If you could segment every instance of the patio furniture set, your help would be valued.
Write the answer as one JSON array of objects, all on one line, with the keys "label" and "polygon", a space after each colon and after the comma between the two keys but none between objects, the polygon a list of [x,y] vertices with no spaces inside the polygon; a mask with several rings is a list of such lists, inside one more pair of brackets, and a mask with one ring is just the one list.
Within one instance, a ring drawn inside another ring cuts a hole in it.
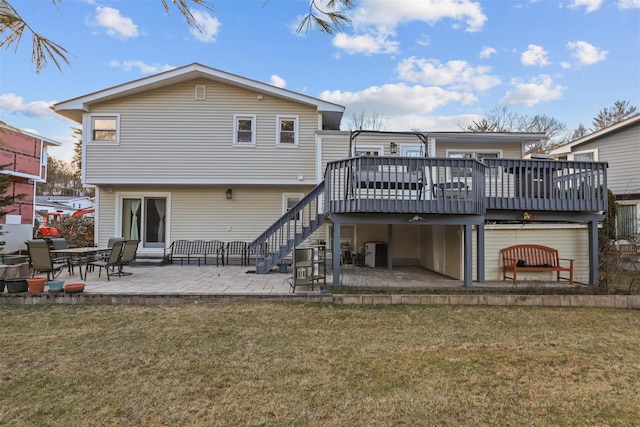
[{"label": "patio furniture set", "polygon": [[[139,240],[126,240],[119,238],[111,239],[107,247],[85,247],[69,248],[64,239],[58,238],[54,239],[36,239],[26,242],[33,276],[37,273],[46,273],[50,281],[59,275],[62,270],[67,269],[70,275],[74,275],[74,267],[78,267],[80,280],[86,280],[87,273],[95,267],[99,268],[98,277],[100,277],[104,267],[109,281],[112,274],[120,276],[132,274],[123,271],[123,267],[132,263],[136,257]],[[83,266],[85,267],[83,276]]]}]

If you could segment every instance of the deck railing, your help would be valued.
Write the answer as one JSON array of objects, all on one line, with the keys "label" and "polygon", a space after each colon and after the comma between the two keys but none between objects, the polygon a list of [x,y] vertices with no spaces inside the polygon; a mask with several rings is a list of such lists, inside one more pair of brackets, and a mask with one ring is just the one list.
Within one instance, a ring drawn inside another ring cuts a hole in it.
[{"label": "deck railing", "polygon": [[594,212],[607,210],[606,162],[590,162],[543,160],[503,159],[485,159],[484,163],[488,166],[486,182],[487,209],[520,210],[571,211]]},{"label": "deck railing", "polygon": [[486,159],[482,162],[472,159],[395,157],[370,157],[364,156],[331,162],[327,166],[325,177],[326,187],[325,211],[333,213],[424,213],[447,214],[484,214],[487,209],[567,211],[596,212],[606,210],[606,163],[545,160],[513,159]]},{"label": "deck railing", "polygon": [[485,212],[484,185],[485,165],[473,159],[427,158],[403,157],[370,157],[363,156],[328,163],[325,176],[326,190],[326,211],[334,213],[429,213],[454,214],[480,214]]}]

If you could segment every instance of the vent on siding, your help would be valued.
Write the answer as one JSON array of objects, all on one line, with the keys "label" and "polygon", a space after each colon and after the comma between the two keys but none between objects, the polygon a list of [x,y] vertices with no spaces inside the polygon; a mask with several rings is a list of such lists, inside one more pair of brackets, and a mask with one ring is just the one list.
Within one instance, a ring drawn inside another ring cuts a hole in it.
[{"label": "vent on siding", "polygon": [[195,99],[198,100],[202,100],[206,99],[206,85],[196,85],[195,88]]}]

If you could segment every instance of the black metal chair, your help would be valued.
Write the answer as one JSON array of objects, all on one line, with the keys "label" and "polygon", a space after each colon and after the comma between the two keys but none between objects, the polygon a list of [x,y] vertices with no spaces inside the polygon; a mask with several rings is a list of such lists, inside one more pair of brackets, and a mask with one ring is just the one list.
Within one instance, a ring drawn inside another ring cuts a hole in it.
[{"label": "black metal chair", "polygon": [[89,262],[88,266],[99,266],[99,277],[101,277],[102,268],[104,268],[107,274],[107,279],[110,280],[109,270],[112,266],[114,269],[117,265],[119,267],[120,258],[123,251],[124,241],[118,241],[114,242],[113,246],[109,255],[106,259],[97,259]]},{"label": "black metal chair", "polygon": [[[232,259],[239,259],[240,265],[243,266],[248,265],[248,243],[243,241],[232,241],[226,243],[224,250],[224,257],[226,260],[226,265],[229,265],[230,256]],[[223,265],[225,264],[223,261]]]}]

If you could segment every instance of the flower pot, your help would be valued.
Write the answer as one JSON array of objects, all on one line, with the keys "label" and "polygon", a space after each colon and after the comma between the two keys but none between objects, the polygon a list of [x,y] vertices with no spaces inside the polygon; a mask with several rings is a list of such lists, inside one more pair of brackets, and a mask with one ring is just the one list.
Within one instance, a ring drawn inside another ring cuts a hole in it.
[{"label": "flower pot", "polygon": [[26,278],[16,277],[18,278],[5,278],[5,283],[7,290],[7,292],[12,293],[19,293],[28,291],[28,287],[27,283]]},{"label": "flower pot", "polygon": [[85,288],[85,284],[81,283],[75,283],[73,284],[68,284],[64,285],[65,294],[66,293],[78,293],[83,292],[84,288]]},{"label": "flower pot", "polygon": [[49,289],[49,293],[57,293],[62,292],[65,281],[63,280],[52,280],[47,282],[47,283]]},{"label": "flower pot", "polygon": [[28,278],[26,279],[27,283],[29,292],[33,294],[38,293],[43,293],[46,281],[46,278]]}]

